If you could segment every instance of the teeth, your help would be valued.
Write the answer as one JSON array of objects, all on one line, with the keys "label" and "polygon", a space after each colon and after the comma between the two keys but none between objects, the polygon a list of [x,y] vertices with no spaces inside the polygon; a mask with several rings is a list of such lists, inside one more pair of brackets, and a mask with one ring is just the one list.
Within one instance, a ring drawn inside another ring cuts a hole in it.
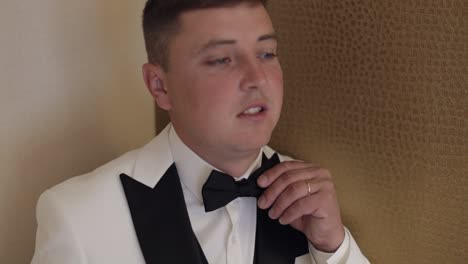
[{"label": "teeth", "polygon": [[243,114],[255,114],[259,113],[262,109],[262,107],[254,107],[250,108],[243,112]]}]

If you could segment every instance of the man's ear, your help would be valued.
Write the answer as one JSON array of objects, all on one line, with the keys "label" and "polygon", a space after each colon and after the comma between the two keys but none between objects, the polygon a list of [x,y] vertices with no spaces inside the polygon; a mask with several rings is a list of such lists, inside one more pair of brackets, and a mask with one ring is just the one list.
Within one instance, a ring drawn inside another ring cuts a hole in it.
[{"label": "man's ear", "polygon": [[171,104],[166,85],[165,77],[165,73],[161,66],[149,63],[145,63],[142,67],[143,78],[145,82],[146,87],[153,97],[159,107],[164,110],[169,111],[171,108]]}]

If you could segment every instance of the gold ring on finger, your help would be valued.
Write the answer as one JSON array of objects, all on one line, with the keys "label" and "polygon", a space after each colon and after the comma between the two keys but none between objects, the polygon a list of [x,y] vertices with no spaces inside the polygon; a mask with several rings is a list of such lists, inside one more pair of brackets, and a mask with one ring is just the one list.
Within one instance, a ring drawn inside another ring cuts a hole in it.
[{"label": "gold ring on finger", "polygon": [[312,195],[311,186],[309,181],[306,181],[307,187],[307,193],[308,191],[307,195],[309,196]]}]

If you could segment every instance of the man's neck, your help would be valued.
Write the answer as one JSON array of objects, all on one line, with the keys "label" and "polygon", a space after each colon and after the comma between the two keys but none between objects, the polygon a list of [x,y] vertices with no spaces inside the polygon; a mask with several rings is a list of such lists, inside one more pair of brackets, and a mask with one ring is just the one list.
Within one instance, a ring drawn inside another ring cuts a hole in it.
[{"label": "man's neck", "polygon": [[232,176],[236,178],[238,178],[244,175],[251,166],[258,156],[258,152],[261,150],[256,151],[256,152],[251,154],[251,155],[236,159],[230,158],[228,158],[224,160],[220,160],[218,161],[214,159],[210,162],[209,158],[205,159],[208,163],[212,164],[215,167]]},{"label": "man's neck", "polygon": [[226,155],[226,153],[222,153],[214,151],[209,151],[205,152],[194,149],[189,146],[187,146],[199,156],[208,163],[214,167],[236,178],[238,178],[244,175],[252,164],[256,159],[260,150],[252,151],[249,153],[245,153],[237,155]]},{"label": "man's neck", "polygon": [[201,146],[196,144],[191,144],[189,140],[185,139],[184,140],[184,136],[177,133],[181,141],[196,154],[206,162],[212,166],[236,178],[243,176],[248,170],[252,164],[257,158],[260,152],[260,148],[242,152],[240,151],[234,152],[236,151],[229,152],[215,147],[211,148],[205,146]]}]

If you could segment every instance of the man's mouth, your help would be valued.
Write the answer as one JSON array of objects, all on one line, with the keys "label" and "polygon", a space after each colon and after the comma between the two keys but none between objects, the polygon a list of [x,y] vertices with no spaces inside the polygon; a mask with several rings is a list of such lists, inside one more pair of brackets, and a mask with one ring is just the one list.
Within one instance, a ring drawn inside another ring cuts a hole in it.
[{"label": "man's mouth", "polygon": [[254,115],[265,111],[265,108],[262,106],[257,106],[249,108],[242,113],[242,114],[247,115]]},{"label": "man's mouth", "polygon": [[268,112],[267,106],[261,103],[254,103],[249,106],[242,112],[238,114],[238,117],[244,119],[242,118],[246,118],[250,120],[254,120],[258,121],[263,119],[266,115],[267,110]]}]

